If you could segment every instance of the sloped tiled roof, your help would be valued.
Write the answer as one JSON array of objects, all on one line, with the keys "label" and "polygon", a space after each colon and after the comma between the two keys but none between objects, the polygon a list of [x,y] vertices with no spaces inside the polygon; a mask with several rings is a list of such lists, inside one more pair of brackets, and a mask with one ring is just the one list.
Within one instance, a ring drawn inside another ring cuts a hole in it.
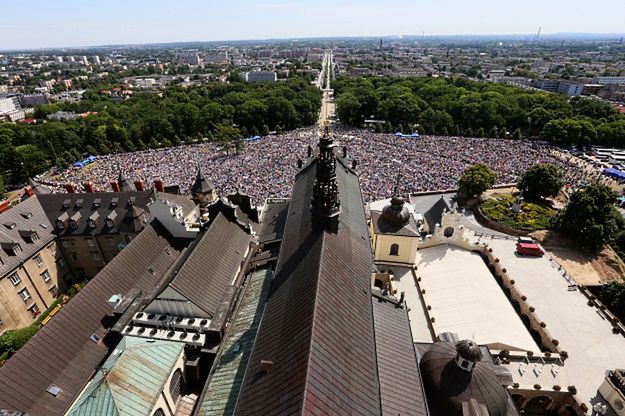
[{"label": "sloped tiled roof", "polygon": [[[20,244],[21,252],[15,255],[0,248],[0,277],[14,269],[20,264],[28,259],[52,241],[54,238],[53,230],[54,228],[46,216],[39,202],[38,197],[31,197],[11,208],[0,215],[0,243],[6,243],[15,242]],[[39,239],[33,242],[30,239],[22,237],[25,231],[31,232],[31,230],[36,232]]]},{"label": "sloped tiled roof", "polygon": [[[336,168],[341,211],[339,218],[338,233],[333,233],[312,227],[310,206],[317,162],[315,158],[310,164],[299,172],[296,178],[276,273],[238,401],[237,414],[247,415],[306,414],[342,414],[379,415],[381,410],[374,341],[370,283],[370,276],[372,264],[369,237],[358,179],[339,159]],[[261,371],[261,360],[273,362],[268,371]]]},{"label": "sloped tiled roof", "polygon": [[72,416],[87,416],[148,415],[155,405],[178,359],[184,348],[184,343],[132,337],[124,337],[110,356],[87,385],[68,414]]},{"label": "sloped tiled roof", "polygon": [[200,239],[193,251],[170,285],[172,287],[211,316],[215,315],[225,289],[231,284],[232,280],[241,264],[252,237],[248,234],[237,224],[228,220],[223,214],[219,213],[211,225]]},{"label": "sloped tiled roof", "polygon": [[[179,252],[164,235],[168,235],[156,220],[143,231],[99,273],[24,346],[0,368],[0,409],[19,410],[39,416],[59,415],[69,406],[107,354],[108,349],[104,341],[95,344],[89,337],[95,333],[102,335],[110,325],[105,318],[113,312],[107,300],[114,294],[127,294],[133,287],[148,293],[163,277],[166,271],[179,256]],[[63,391],[55,398],[45,390],[51,385],[56,385]]]},{"label": "sloped tiled roof", "polygon": [[408,315],[405,306],[399,308],[396,301],[391,301],[382,296],[374,296],[372,300],[374,316],[376,351],[379,376],[382,411],[382,415],[394,416],[399,415],[428,416],[426,398],[414,348]]},{"label": "sloped tiled roof", "polygon": [[233,321],[222,346],[222,352],[215,366],[215,370],[206,384],[200,403],[198,415],[207,416],[233,415],[237,399],[254,342],[271,282],[271,269],[264,269],[253,273],[246,286],[244,294]]}]

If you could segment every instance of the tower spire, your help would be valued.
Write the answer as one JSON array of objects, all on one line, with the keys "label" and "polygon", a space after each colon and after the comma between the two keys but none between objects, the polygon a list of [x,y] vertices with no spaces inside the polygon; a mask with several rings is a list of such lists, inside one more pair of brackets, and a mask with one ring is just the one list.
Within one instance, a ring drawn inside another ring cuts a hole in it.
[{"label": "tower spire", "polygon": [[313,191],[312,200],[312,211],[314,224],[333,231],[338,230],[338,217],[340,213],[340,207],[339,194],[336,173],[336,157],[334,153],[334,148],[336,147],[330,134],[329,129],[327,126],[318,144],[319,152],[316,165],[316,174]]}]

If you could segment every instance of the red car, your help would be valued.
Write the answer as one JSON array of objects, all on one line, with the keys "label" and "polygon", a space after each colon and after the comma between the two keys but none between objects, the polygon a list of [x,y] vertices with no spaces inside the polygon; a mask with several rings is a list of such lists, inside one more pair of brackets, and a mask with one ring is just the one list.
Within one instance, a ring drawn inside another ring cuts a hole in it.
[{"label": "red car", "polygon": [[544,251],[537,244],[527,243],[517,243],[516,247],[516,251],[518,254],[525,255],[540,257],[544,256]]}]

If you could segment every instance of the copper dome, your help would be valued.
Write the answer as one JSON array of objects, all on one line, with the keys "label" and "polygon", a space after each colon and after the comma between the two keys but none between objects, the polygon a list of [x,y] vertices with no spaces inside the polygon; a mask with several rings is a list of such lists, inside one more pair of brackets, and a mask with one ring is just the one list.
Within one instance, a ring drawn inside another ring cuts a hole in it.
[{"label": "copper dome", "polygon": [[381,217],[389,223],[396,226],[404,226],[409,222],[410,218],[410,213],[407,207],[404,202],[403,198],[399,196],[394,196],[391,200],[390,204],[385,207],[382,212]]},{"label": "copper dome", "polygon": [[[442,414],[450,416],[462,416],[462,403],[473,399],[487,407],[490,416],[506,416],[508,412],[508,394],[506,390],[501,384],[491,366],[485,361],[477,363],[473,370],[469,372],[461,369],[455,360],[456,355],[461,353],[452,343],[440,342],[432,345],[428,351],[424,354],[420,364],[428,398]],[[476,354],[473,346],[469,346],[470,341],[457,343],[462,345],[461,350],[470,357],[476,358],[482,354]]]}]

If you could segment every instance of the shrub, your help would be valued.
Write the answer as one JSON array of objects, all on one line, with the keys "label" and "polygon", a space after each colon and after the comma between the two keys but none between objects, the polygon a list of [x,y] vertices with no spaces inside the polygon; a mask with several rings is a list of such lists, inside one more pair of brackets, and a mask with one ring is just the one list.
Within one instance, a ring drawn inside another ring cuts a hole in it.
[{"label": "shrub", "polygon": [[499,263],[500,262],[499,258],[495,258],[495,263]]},{"label": "shrub", "polygon": [[566,351],[560,351],[560,353],[559,353],[561,358],[563,359],[567,359],[568,357],[568,352]]},{"label": "shrub", "polygon": [[539,324],[541,328],[545,328],[546,327],[546,323],[544,322],[540,322],[540,324]]},{"label": "shrub", "polygon": [[530,312],[535,312],[535,308],[532,306],[530,306],[529,309]]},{"label": "shrub", "polygon": [[554,391],[559,391],[561,390],[561,386],[559,385],[554,385],[553,388]]},{"label": "shrub", "polygon": [[587,303],[587,305],[592,307],[593,306],[596,304],[591,300],[590,299]]},{"label": "shrub", "polygon": [[559,344],[559,340],[557,339],[552,339],[552,341],[553,345],[558,346]]},{"label": "shrub", "polygon": [[518,384],[520,383],[514,382],[512,385],[513,388],[519,388],[520,385]]},{"label": "shrub", "polygon": [[506,268],[502,268],[502,273],[507,273],[507,269]]},{"label": "shrub", "polygon": [[534,384],[534,389],[539,390],[541,389],[541,385],[539,384]]},{"label": "shrub", "polygon": [[577,392],[577,390],[575,386],[573,385],[571,385],[567,387],[567,389],[571,394],[575,395]]},{"label": "shrub", "polygon": [[431,305],[427,305],[427,310],[431,310],[432,309]]},{"label": "shrub", "polygon": [[425,294],[426,292],[426,291],[424,288],[421,292],[423,293],[421,294]]},{"label": "shrub", "polygon": [[527,296],[523,295],[522,297],[521,295],[521,298],[523,301],[527,301]]},{"label": "shrub", "polygon": [[528,357],[532,357],[534,355],[533,351],[527,351],[527,355]]},{"label": "shrub", "polygon": [[511,279],[513,280],[510,280],[510,284],[513,285],[515,284],[515,280]]},{"label": "shrub", "polygon": [[435,318],[433,317],[431,317],[431,322],[434,323],[435,322]]},{"label": "shrub", "polygon": [[612,332],[615,334],[619,334],[621,331],[619,327],[618,326],[614,326],[612,329]]},{"label": "shrub", "polygon": [[580,404],[580,408],[583,412],[587,412],[589,410],[588,406],[584,403],[582,403]]},{"label": "shrub", "polygon": [[551,353],[550,351],[546,351],[545,353],[544,351],[544,356],[547,357],[551,357]]}]

